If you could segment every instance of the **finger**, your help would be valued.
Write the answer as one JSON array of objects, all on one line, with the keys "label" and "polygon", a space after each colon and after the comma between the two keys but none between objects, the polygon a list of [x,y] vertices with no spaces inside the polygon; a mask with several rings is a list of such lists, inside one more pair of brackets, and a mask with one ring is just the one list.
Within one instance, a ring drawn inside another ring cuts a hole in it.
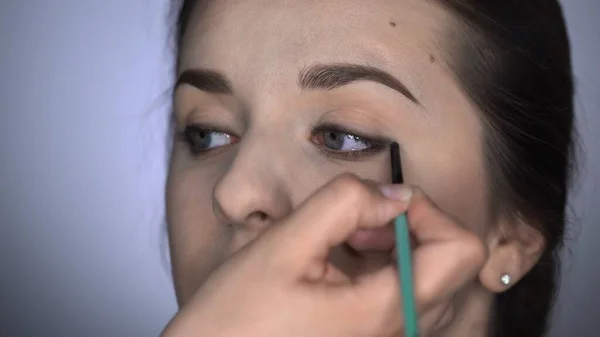
[{"label": "finger", "polygon": [[[293,258],[294,263],[302,263],[318,261],[325,261],[331,248],[343,243],[354,232],[358,230],[384,227],[389,221],[406,209],[407,200],[410,196],[402,186],[396,185],[394,187],[378,188],[361,180],[353,175],[346,174],[337,178],[317,191],[309,198],[281,225],[277,234],[273,236],[273,240],[278,240],[282,246],[281,254]],[[382,190],[389,196],[385,196]]]},{"label": "finger", "polygon": [[343,310],[344,316],[340,322],[341,326],[347,326],[352,328],[352,335],[369,336],[396,336],[402,331],[403,319],[401,308],[401,301],[397,271],[393,266],[388,266],[373,273],[362,276],[349,287],[328,288],[322,295],[328,305],[324,305],[331,310]]},{"label": "finger", "polygon": [[[359,320],[365,329],[365,335],[384,335],[388,336],[397,335],[404,329],[404,318],[401,303],[401,295],[397,275],[397,268],[389,267],[361,278],[356,284],[352,292],[344,292],[346,302],[341,303],[340,307],[359,308],[350,313]],[[432,305],[424,314],[419,317],[419,331],[425,335],[449,324],[454,316],[454,308],[450,299]],[[334,303],[340,299],[331,296],[329,302]]]},{"label": "finger", "polygon": [[461,226],[458,226],[456,221],[443,211],[421,190],[413,186],[413,194],[407,212],[407,219],[411,233],[418,244],[435,241],[445,241],[471,233]]},{"label": "finger", "polygon": [[436,206],[422,191],[415,189],[407,211],[409,227],[415,238],[417,244],[413,254],[413,271],[415,282],[415,294],[419,311],[426,310],[432,306],[445,300],[468,282],[474,279],[486,260],[487,250],[479,237],[460,225]]},{"label": "finger", "polygon": [[[417,246],[417,242],[415,237],[413,233],[411,232],[409,232],[410,251],[414,251],[415,250]],[[397,254],[397,246],[394,246],[390,252],[390,256],[392,260],[392,261],[397,262],[398,255]]]},{"label": "finger", "polygon": [[455,314],[455,310],[452,301],[448,300],[439,304],[437,304],[421,316],[419,318],[419,332],[423,335],[429,335],[446,327],[454,320]]}]

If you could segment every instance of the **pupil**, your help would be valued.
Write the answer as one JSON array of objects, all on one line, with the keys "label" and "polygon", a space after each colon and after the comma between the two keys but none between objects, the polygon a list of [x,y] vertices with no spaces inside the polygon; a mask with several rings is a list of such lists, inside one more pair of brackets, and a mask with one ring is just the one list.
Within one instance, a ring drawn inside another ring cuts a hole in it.
[{"label": "pupil", "polygon": [[344,141],[344,137],[340,136],[338,133],[334,132],[328,132],[325,134],[324,141],[324,145],[331,149],[336,150],[340,150],[343,146]]},{"label": "pupil", "polygon": [[205,150],[206,149],[210,146],[211,140],[211,132],[207,132],[206,130],[196,130],[191,132],[190,137],[193,148],[197,151]]}]

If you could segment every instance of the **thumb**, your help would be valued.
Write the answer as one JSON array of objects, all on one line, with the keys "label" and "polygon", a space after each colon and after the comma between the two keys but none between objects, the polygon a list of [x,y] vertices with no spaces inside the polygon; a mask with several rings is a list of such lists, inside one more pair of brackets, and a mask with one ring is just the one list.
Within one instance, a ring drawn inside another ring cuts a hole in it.
[{"label": "thumb", "polygon": [[290,266],[294,266],[305,272],[307,267],[314,267],[316,263],[325,267],[327,257],[331,249],[347,240],[351,234],[359,230],[377,228],[386,226],[391,220],[405,210],[412,191],[400,185],[386,185],[378,187],[373,184],[363,181],[353,175],[346,174],[337,178],[317,191],[302,204],[278,229],[276,234],[272,236],[272,240],[280,242],[280,257]]},{"label": "thumb", "polygon": [[373,273],[359,277],[355,282],[346,286],[331,288],[323,292],[330,307],[335,308],[345,308],[346,317],[343,324],[347,325],[353,322],[360,322],[355,329],[361,329],[361,336],[387,336],[398,335],[403,328],[402,310],[400,302],[401,298],[397,269],[393,266],[388,266]]},{"label": "thumb", "polygon": [[485,262],[487,254],[487,250],[480,238],[474,233],[470,231],[440,209],[421,191],[416,188],[407,213],[410,230],[414,236],[416,247],[413,253],[413,259],[415,286],[415,294],[419,300],[421,311],[445,299],[453,294],[464,284],[474,277]]}]

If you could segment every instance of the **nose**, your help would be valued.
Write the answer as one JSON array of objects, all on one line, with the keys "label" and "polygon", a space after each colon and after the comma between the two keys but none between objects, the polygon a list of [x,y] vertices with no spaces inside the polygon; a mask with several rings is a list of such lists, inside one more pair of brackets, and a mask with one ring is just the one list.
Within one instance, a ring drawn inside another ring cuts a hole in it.
[{"label": "nose", "polygon": [[228,169],[217,182],[213,191],[213,209],[218,219],[225,223],[243,227],[253,230],[262,230],[273,222],[289,214],[293,208],[290,197],[285,188],[283,172],[275,162],[281,158],[264,144],[258,144],[248,141],[238,144],[237,152]]}]

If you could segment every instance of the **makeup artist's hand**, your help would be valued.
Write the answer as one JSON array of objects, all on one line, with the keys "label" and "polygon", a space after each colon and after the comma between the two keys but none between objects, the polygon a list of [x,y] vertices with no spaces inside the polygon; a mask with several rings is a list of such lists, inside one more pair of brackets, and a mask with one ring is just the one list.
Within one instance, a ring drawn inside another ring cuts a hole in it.
[{"label": "makeup artist's hand", "polygon": [[327,261],[329,250],[346,241],[355,231],[385,227],[394,217],[407,210],[411,229],[416,242],[414,257],[415,294],[420,315],[420,324],[424,334],[443,319],[449,309],[445,305],[461,285],[475,278],[485,259],[485,248],[476,236],[464,229],[439,210],[418,190],[400,186],[376,186],[349,175],[343,175],[316,192],[287,218],[274,225],[253,242],[235,254],[214,272],[194,296],[178,313],[163,332],[163,337],[200,336],[246,336],[277,337],[284,336],[339,337],[396,336],[402,332],[402,316],[397,272],[393,264],[372,274],[351,279]]}]

